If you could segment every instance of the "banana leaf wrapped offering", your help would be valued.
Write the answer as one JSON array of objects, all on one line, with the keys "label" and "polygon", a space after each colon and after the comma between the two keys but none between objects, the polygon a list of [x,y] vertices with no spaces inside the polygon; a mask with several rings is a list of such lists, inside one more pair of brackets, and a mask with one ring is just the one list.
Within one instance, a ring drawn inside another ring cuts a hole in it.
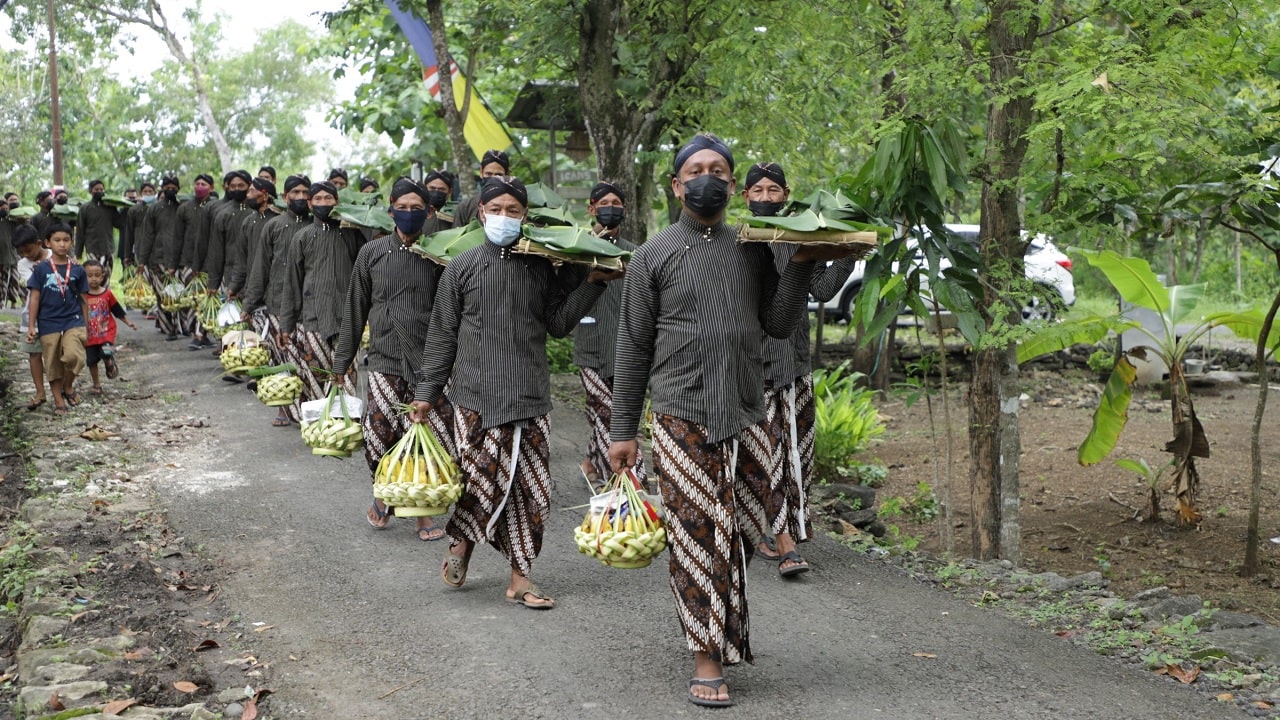
[{"label": "banana leaf wrapped offering", "polygon": [[384,207],[343,202],[334,207],[332,215],[340,219],[344,225],[371,229],[389,233],[394,229],[394,222]]},{"label": "banana leaf wrapped offering", "polygon": [[71,201],[64,205],[55,204],[50,212],[57,219],[68,221],[73,221],[77,219],[79,212],[80,206],[79,202],[72,203]]},{"label": "banana leaf wrapped offering", "polygon": [[294,374],[297,366],[289,362],[281,365],[257,368],[247,371],[247,375],[258,378],[256,392],[256,397],[265,405],[275,407],[290,405],[300,397],[303,389],[303,382]]},{"label": "banana leaf wrapped offering", "polygon": [[146,311],[151,309],[156,303],[155,295],[150,285],[134,265],[130,265],[123,268],[121,283],[123,304],[130,309]]},{"label": "banana leaf wrapped offering", "polygon": [[646,568],[666,547],[666,532],[662,516],[660,499],[642,492],[638,479],[628,472],[614,475],[606,485],[605,491],[591,498],[590,509],[583,522],[573,533],[580,553],[596,558],[605,565],[622,569]]},{"label": "banana leaf wrapped offering", "polygon": [[891,228],[869,222],[871,218],[867,212],[838,191],[834,194],[824,190],[819,190],[803,200],[791,202],[783,215],[746,218],[737,230],[740,242],[778,242],[806,244],[834,245],[853,248],[856,256],[865,256],[874,250],[881,240],[891,239],[893,232]]},{"label": "banana leaf wrapped offering", "polygon": [[447,265],[451,260],[464,252],[482,244],[485,240],[484,230],[478,221],[473,221],[466,226],[448,229],[428,235],[421,236],[409,250],[423,256],[441,265]]},{"label": "banana leaf wrapped offering", "polygon": [[590,229],[580,226],[562,226],[542,227],[526,224],[522,226],[522,237],[513,248],[517,252],[546,257],[557,263],[566,262],[581,264],[596,268],[621,270],[624,262],[630,259],[630,253],[608,241],[594,235]]},{"label": "banana leaf wrapped offering", "polygon": [[426,424],[412,423],[408,431],[381,459],[374,474],[373,495],[394,509],[396,517],[443,515],[462,496],[463,488],[458,467],[440,442]]},{"label": "banana leaf wrapped offering", "polygon": [[14,208],[10,208],[9,213],[9,219],[21,221],[29,220],[37,215],[40,211],[40,207],[23,205]]},{"label": "banana leaf wrapped offering", "polygon": [[[302,409],[301,435],[305,444],[313,450],[311,454],[342,458],[347,457],[364,445],[363,428],[359,420],[361,404],[358,400],[340,392],[336,383],[325,400],[304,403]],[[319,418],[312,421],[307,420],[317,403],[323,406]]]}]

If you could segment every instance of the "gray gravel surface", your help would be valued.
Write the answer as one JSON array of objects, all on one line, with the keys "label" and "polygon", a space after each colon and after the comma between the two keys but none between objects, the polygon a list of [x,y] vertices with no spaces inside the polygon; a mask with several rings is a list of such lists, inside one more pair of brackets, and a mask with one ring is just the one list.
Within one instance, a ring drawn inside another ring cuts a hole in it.
[{"label": "gray gravel surface", "polygon": [[749,592],[755,664],[727,668],[735,707],[720,712],[695,708],[684,697],[692,665],[677,624],[663,562],[642,570],[613,570],[578,554],[571,538],[582,511],[564,509],[585,502],[586,491],[575,467],[587,428],[574,404],[560,401],[553,417],[552,457],[557,486],[542,554],[533,578],[560,603],[551,611],[530,611],[504,602],[507,564],[492,548],[477,548],[465,589],[454,591],[440,581],[439,564],[447,542],[421,543],[406,518],[377,533],[366,524],[370,476],[362,457],[341,461],[310,455],[293,428],[271,428],[272,413],[241,386],[218,381],[216,360],[207,351],[187,352],[184,343],[165,343],[147,330],[132,361],[174,403],[175,414],[207,416],[207,441],[160,456],[151,476],[174,528],[231,571],[221,596],[243,620],[272,626],[255,639],[274,672],[271,716],[330,718],[660,718],[708,714],[736,718],[1239,718],[1241,712],[1169,680],[1127,667],[918,583],[823,537],[802,548],[815,570],[796,582],[782,581],[768,563],[752,565]]}]

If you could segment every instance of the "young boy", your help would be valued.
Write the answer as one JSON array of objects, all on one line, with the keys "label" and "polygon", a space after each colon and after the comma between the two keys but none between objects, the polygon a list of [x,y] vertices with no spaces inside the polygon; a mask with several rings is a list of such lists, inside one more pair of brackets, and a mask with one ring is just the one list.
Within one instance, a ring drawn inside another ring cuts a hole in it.
[{"label": "young boy", "polygon": [[92,382],[91,394],[102,395],[98,369],[100,361],[105,368],[107,378],[114,379],[118,376],[118,368],[114,358],[114,345],[117,329],[115,319],[118,318],[136,332],[137,326],[128,319],[124,308],[120,305],[112,292],[106,287],[107,279],[105,268],[96,260],[87,260],[83,266],[88,280],[88,291],[86,302],[88,308],[87,323],[86,358]]},{"label": "young boy", "polygon": [[85,351],[88,283],[84,268],[74,262],[70,256],[73,246],[73,231],[66,223],[54,222],[46,229],[46,243],[52,254],[49,259],[37,265],[27,283],[29,297],[27,342],[32,343],[39,337],[45,371],[48,375],[54,402],[54,414],[66,415],[68,406],[77,406],[81,401],[74,389],[75,378],[85,365]]},{"label": "young boy", "polygon": [[[16,269],[24,291],[24,304],[20,318],[20,332],[24,338],[29,330],[29,309],[30,295],[26,287],[36,265],[51,258],[51,254],[40,241],[36,229],[27,223],[16,227],[13,232],[12,243],[19,258]],[[26,405],[27,411],[34,411],[46,403],[42,354],[40,344],[31,342],[22,342],[19,349],[28,354],[29,366],[35,390],[35,397]]]}]

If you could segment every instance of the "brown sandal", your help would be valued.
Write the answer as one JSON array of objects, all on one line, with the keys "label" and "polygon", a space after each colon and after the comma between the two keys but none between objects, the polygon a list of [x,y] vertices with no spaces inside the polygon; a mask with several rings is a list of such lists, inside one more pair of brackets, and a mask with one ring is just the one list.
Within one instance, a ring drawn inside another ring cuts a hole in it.
[{"label": "brown sandal", "polygon": [[543,594],[536,585],[532,584],[522,590],[515,591],[507,590],[506,595],[507,602],[533,609],[553,609],[557,602],[552,598]]}]

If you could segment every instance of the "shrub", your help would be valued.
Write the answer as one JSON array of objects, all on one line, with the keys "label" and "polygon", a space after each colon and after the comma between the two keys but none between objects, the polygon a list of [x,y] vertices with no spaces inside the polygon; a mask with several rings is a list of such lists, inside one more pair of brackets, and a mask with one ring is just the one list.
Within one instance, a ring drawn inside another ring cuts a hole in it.
[{"label": "shrub", "polygon": [[548,336],[546,346],[549,369],[552,374],[575,373],[579,370],[573,361],[574,346],[572,337],[557,338]]},{"label": "shrub", "polygon": [[884,432],[884,427],[872,402],[875,392],[857,385],[862,374],[847,372],[847,362],[831,370],[818,369],[814,372],[816,421],[815,425],[814,476],[822,482],[835,482],[843,476],[854,455],[866,448],[870,441]]}]

